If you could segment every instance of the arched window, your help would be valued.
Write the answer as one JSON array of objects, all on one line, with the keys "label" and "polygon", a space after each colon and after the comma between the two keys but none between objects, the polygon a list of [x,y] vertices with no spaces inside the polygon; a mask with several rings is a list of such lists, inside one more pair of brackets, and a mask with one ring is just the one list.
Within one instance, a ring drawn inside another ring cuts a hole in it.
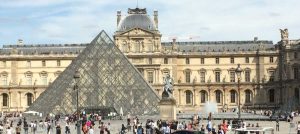
[{"label": "arched window", "polygon": [[206,102],[208,98],[207,99],[208,96],[206,91],[205,90],[201,90],[200,93],[200,98],[201,96],[200,100],[201,98],[201,103],[205,103]]},{"label": "arched window", "polygon": [[186,93],[186,104],[192,104],[193,97],[193,93],[189,90],[188,90],[184,93]]},{"label": "arched window", "polygon": [[269,92],[269,102],[275,102],[275,93],[274,89],[271,89],[267,92]]},{"label": "arched window", "polygon": [[297,88],[296,87],[294,91],[295,97],[295,98],[299,103],[299,89]]},{"label": "arched window", "polygon": [[4,93],[2,95],[2,100],[3,98],[2,102],[2,106],[8,107],[6,106],[8,106],[9,98],[8,94]]},{"label": "arched window", "polygon": [[232,103],[236,103],[237,98],[236,100],[237,97],[237,94],[235,90],[231,90],[230,93],[230,102]]},{"label": "arched window", "polygon": [[252,98],[253,94],[252,96],[252,91],[248,89],[245,91],[245,103],[251,103],[252,102]]},{"label": "arched window", "polygon": [[217,103],[222,103],[222,92],[220,90],[216,90],[215,92],[216,100]]},{"label": "arched window", "polygon": [[125,42],[122,46],[122,51],[126,53],[127,51],[127,46]]},{"label": "arched window", "polygon": [[32,93],[28,93],[26,94],[27,98],[27,105],[30,106],[33,102],[33,94]]}]

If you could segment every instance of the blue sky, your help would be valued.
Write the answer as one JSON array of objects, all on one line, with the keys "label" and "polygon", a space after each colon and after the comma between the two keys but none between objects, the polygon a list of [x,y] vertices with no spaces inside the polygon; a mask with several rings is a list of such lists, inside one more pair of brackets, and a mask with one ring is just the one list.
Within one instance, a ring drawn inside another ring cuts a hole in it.
[{"label": "blue sky", "polygon": [[[139,7],[146,7],[149,15],[153,16],[153,10],[158,10],[159,16],[159,29],[163,36],[163,41],[170,41],[170,37],[176,37],[180,40],[191,41],[186,37],[197,37],[193,40],[206,41],[243,40],[251,40],[256,36],[262,40],[273,40],[275,43],[280,40],[279,28],[289,28],[290,39],[300,39],[300,23],[299,10],[300,0],[200,0],[139,0]],[[117,10],[121,10],[123,15],[127,13],[127,8],[136,8],[136,0],[0,0],[0,45],[15,44],[18,39],[23,39],[25,44],[46,44],[69,43],[89,43],[103,28],[111,36],[116,29],[116,14]]]}]

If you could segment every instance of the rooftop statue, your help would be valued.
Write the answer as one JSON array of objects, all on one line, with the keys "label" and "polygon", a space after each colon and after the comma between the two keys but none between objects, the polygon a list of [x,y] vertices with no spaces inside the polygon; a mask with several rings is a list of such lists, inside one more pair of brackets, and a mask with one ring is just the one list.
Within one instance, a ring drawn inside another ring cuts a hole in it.
[{"label": "rooftop statue", "polygon": [[162,98],[165,99],[173,98],[173,94],[172,96],[173,90],[173,79],[169,76],[171,75],[167,74],[165,79],[164,80],[164,89],[162,94]]},{"label": "rooftop statue", "polygon": [[280,29],[281,35],[281,39],[284,40],[288,40],[289,32],[288,34],[288,29]]}]

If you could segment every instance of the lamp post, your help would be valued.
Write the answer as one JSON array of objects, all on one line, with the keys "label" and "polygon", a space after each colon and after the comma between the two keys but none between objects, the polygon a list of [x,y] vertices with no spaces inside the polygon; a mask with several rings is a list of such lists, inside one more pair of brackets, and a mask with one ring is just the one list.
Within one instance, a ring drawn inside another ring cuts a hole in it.
[{"label": "lamp post", "polygon": [[75,81],[74,89],[76,92],[76,115],[77,113],[76,117],[77,116],[76,118],[77,122],[76,124],[77,134],[80,134],[81,132],[79,118],[80,120],[80,113],[78,107],[79,109],[79,101],[78,103],[79,99],[78,101],[79,92],[78,83],[80,78],[80,74],[78,70],[76,70],[73,77]]},{"label": "lamp post", "polygon": [[241,77],[242,67],[241,69],[240,64],[238,64],[238,66],[235,71],[237,75],[238,81],[238,119],[240,122],[241,118],[241,113],[240,102],[241,104],[240,99],[240,83]]}]

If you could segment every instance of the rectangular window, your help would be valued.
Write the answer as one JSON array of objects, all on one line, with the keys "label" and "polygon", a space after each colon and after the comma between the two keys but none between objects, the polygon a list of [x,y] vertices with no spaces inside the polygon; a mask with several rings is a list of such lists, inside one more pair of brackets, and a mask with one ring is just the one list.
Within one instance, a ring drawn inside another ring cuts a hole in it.
[{"label": "rectangular window", "polygon": [[245,71],[245,80],[246,82],[250,82],[250,71],[248,70],[249,71]]},{"label": "rectangular window", "polygon": [[230,72],[230,82],[235,82],[235,72]]},{"label": "rectangular window", "polygon": [[294,79],[299,79],[299,72],[298,68],[294,68]]},{"label": "rectangular window", "polygon": [[31,75],[27,75],[26,78],[27,85],[32,85],[32,76]]},{"label": "rectangular window", "polygon": [[168,58],[164,58],[164,64],[168,64]]},{"label": "rectangular window", "polygon": [[205,64],[205,62],[204,58],[201,58],[201,64]]},{"label": "rectangular window", "polygon": [[270,57],[270,63],[271,63],[275,62],[273,61],[273,57]]},{"label": "rectangular window", "polygon": [[234,58],[232,56],[230,59],[230,63],[233,64],[234,64]]},{"label": "rectangular window", "polygon": [[42,60],[42,66],[45,67],[46,65],[46,61],[44,60]]},{"label": "rectangular window", "polygon": [[269,81],[272,82],[275,80],[275,71],[269,71]]},{"label": "rectangular window", "polygon": [[28,60],[26,64],[27,67],[31,67],[31,61]]},{"label": "rectangular window", "polygon": [[246,57],[245,59],[245,63],[249,63],[249,57]]},{"label": "rectangular window", "polygon": [[0,67],[1,67],[5,68],[6,66],[6,61],[2,61]]},{"label": "rectangular window", "polygon": [[148,60],[149,64],[152,64],[152,58],[149,58]]},{"label": "rectangular window", "polygon": [[48,84],[47,81],[47,76],[43,76],[45,75],[41,76],[41,80],[43,85],[47,85]]},{"label": "rectangular window", "polygon": [[7,75],[6,74],[1,76],[2,78],[1,77],[2,85],[5,85],[6,87],[7,83]]},{"label": "rectangular window", "polygon": [[219,58],[214,59],[216,60],[216,64],[219,64]]},{"label": "rectangular window", "polygon": [[297,59],[298,57],[298,53],[296,52],[294,52],[294,59]]},{"label": "rectangular window", "polygon": [[186,58],[186,64],[190,64],[190,62],[189,58]]},{"label": "rectangular window", "polygon": [[153,83],[153,77],[154,79],[153,75],[153,72],[148,72],[148,83]]},{"label": "rectangular window", "polygon": [[58,67],[62,65],[61,64],[60,60],[57,60],[57,65]]},{"label": "rectangular window", "polygon": [[201,83],[205,83],[205,72],[200,72],[200,81]]},{"label": "rectangular window", "polygon": [[190,74],[191,72],[190,71],[186,71],[185,73],[186,79],[186,83],[190,83]]},{"label": "rectangular window", "polygon": [[220,82],[220,72],[215,72],[215,80],[216,82]]}]

